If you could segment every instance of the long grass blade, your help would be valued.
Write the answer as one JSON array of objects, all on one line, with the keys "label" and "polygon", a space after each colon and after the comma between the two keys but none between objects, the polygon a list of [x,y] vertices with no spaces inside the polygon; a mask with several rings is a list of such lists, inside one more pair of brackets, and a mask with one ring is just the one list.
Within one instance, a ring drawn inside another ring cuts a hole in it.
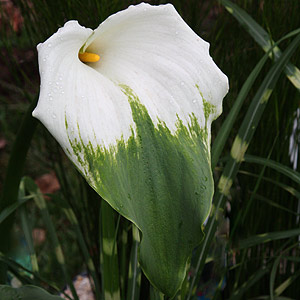
[{"label": "long grass blade", "polygon": [[269,271],[269,269],[267,268],[262,268],[260,269],[250,276],[249,277],[247,281],[238,289],[230,296],[229,300],[237,300],[242,298],[244,293],[249,289],[257,282],[266,275]]},{"label": "long grass blade", "polygon": [[272,160],[267,159],[252,155],[247,154],[243,157],[245,162],[254,163],[262,165],[269,167],[286,176],[298,184],[300,184],[300,173],[282,164]]},{"label": "long grass blade", "polygon": [[0,212],[0,225],[3,222],[19,208],[23,205],[29,200],[33,199],[33,197],[29,196],[28,197],[24,197],[18,202],[12,204],[4,209]]},{"label": "long grass blade", "polygon": [[[291,195],[297,198],[298,200],[300,197],[300,192],[296,190],[296,189],[291,186],[285,184],[272,179],[272,178],[265,177],[261,178],[265,181],[269,182],[275,185],[276,185],[281,188],[287,192]],[[247,171],[241,170],[239,170],[240,175],[241,174],[245,174],[245,175],[257,178],[259,176],[257,175]],[[247,155],[246,153],[245,158]]]},{"label": "long grass blade", "polygon": [[115,221],[116,217],[116,213],[105,200],[101,200],[101,212],[100,210],[101,217],[101,251],[102,279],[102,285],[104,292],[104,300],[120,300],[120,290],[119,275],[118,256],[116,236],[117,231],[117,227]]},{"label": "long grass blade", "polygon": [[266,53],[261,59],[250,74],[245,82],[242,87],[228,115],[222,125],[220,129],[212,146],[212,170],[216,166],[225,144],[236,119],[245,100],[248,94],[256,79],[268,58],[268,56]]},{"label": "long grass blade", "polygon": [[[299,45],[300,41],[300,34],[298,34],[290,44],[277,62],[272,66],[253,99],[238,133],[231,149],[231,156],[226,164],[224,171],[220,179],[213,203],[212,212],[205,229],[205,237],[203,242],[202,242],[200,254],[196,268],[196,274],[199,274],[199,272],[203,267],[210,243],[215,234],[217,227],[217,221],[216,217],[220,209],[224,207],[225,200],[229,194],[229,190],[238,171],[240,165],[243,160],[246,151],[252,138],[268,101],[278,79],[285,65]],[[198,276],[194,276],[191,283],[188,299],[191,297]]]},{"label": "long grass blade", "polygon": [[216,166],[225,144],[229,136],[231,130],[245,100],[256,79],[264,65],[267,59],[270,54],[275,48],[279,44],[283,41],[294,36],[300,33],[300,28],[299,30],[295,30],[289,33],[283,37],[273,45],[261,59],[252,71],[243,85],[234,103],[234,104],[225,120],[222,125],[216,137],[212,147],[212,170]]},{"label": "long grass blade", "polygon": [[300,270],[297,270],[296,272],[287,279],[275,289],[275,294],[276,296],[280,296],[298,277],[299,279],[300,274]]},{"label": "long grass blade", "polygon": [[[9,267],[9,271],[13,273],[22,283],[27,284],[31,284],[36,285],[38,284],[42,286],[46,286],[59,294],[60,290],[55,283],[45,279],[41,277],[38,273],[34,273],[20,264],[9,258],[5,256],[0,252],[0,260],[4,263]],[[68,295],[63,292],[63,293],[68,299],[73,300]],[[32,275],[32,279],[30,276],[26,275],[25,274],[29,274]]]},{"label": "long grass blade", "polygon": [[35,183],[31,178],[26,177],[24,180],[26,190],[32,195],[37,206],[40,210],[43,219],[48,231],[49,237],[52,242],[53,247],[55,252],[56,258],[63,272],[65,280],[69,286],[73,296],[75,300],[79,300],[78,296],[70,276],[67,270],[65,259],[61,246],[56,233],[55,228],[50,216],[47,206],[47,204],[41,192],[38,187]]},{"label": "long grass blade", "polygon": [[150,300],[164,300],[164,295],[157,290],[157,289],[152,286],[150,286]]},{"label": "long grass blade", "polygon": [[[21,221],[22,227],[24,234],[26,242],[27,247],[29,252],[30,258],[31,263],[33,272],[36,273],[39,271],[37,257],[34,248],[32,234],[32,227],[29,221],[25,206],[21,206],[19,210]],[[22,201],[22,200],[25,196],[25,190],[24,181],[22,180],[20,184],[19,193],[19,197],[18,202]]]},{"label": "long grass blade", "polygon": [[[229,13],[233,15],[237,20],[248,32],[262,48],[266,53],[270,50],[274,44],[274,41],[270,37],[268,33],[249,15],[245,11],[235,4],[228,0],[220,0]],[[300,70],[296,67],[290,63],[287,63],[284,70],[288,78],[296,88],[300,91]],[[277,45],[270,54],[270,58],[274,57],[275,61],[279,59],[282,53]]]},{"label": "long grass blade", "polygon": [[281,210],[289,213],[296,216],[300,215],[300,214],[279,204],[278,203],[258,194],[255,194],[255,198],[265,203],[266,203],[271,206],[277,208]]},{"label": "long grass blade", "polygon": [[81,229],[79,225],[78,220],[74,212],[71,207],[70,208],[67,202],[68,201],[63,201],[63,206],[62,208],[65,214],[75,230],[77,241],[82,252],[86,265],[93,280],[95,291],[96,299],[101,299],[101,289],[99,280],[97,275],[95,266],[93,261],[89,253],[88,248],[84,239]]},{"label": "long grass blade", "polygon": [[283,231],[272,232],[260,234],[244,239],[239,242],[238,249],[243,249],[255,246],[256,245],[265,243],[276,240],[290,238],[296,236],[300,234],[300,228],[296,228],[296,229],[287,230]]},{"label": "long grass blade", "polygon": [[133,224],[132,225],[132,232],[133,240],[131,253],[130,258],[129,268],[128,281],[127,300],[138,300],[139,298],[139,294],[141,282],[141,270],[138,264],[137,255],[138,257],[138,246],[140,241],[138,228]]},{"label": "long grass blade", "polygon": [[[34,107],[36,106],[37,98],[35,98],[32,102],[27,111],[22,122],[18,132],[17,137],[14,143],[7,169],[7,171],[0,200],[0,212],[12,204],[17,203],[19,186],[23,172],[26,156],[31,143],[32,138],[38,123],[36,119],[33,118],[31,114]],[[10,215],[0,225],[0,251],[6,253],[10,250],[10,232],[14,219],[13,210]],[[6,273],[0,263],[0,283],[5,283],[6,277]]]},{"label": "long grass blade", "polygon": [[128,274],[128,263],[129,265],[128,258],[128,249],[129,245],[128,238],[128,231],[129,231],[128,227],[132,228],[130,227],[132,226],[128,226],[129,222],[127,219],[122,219],[121,230],[122,230],[121,234],[120,245],[120,281],[121,299],[126,299],[126,290]]}]

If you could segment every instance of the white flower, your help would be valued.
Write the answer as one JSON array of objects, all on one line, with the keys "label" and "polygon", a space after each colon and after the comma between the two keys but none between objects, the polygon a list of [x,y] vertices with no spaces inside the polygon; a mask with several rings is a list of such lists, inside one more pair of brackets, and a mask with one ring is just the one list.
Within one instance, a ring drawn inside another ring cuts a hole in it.
[{"label": "white flower", "polygon": [[[33,115],[44,124],[94,189],[121,214],[136,224],[142,233],[139,261],[146,275],[154,285],[168,295],[173,296],[180,287],[185,275],[187,262],[193,248],[198,245],[202,237],[201,226],[209,213],[213,191],[213,184],[210,167],[210,124],[222,111],[222,100],[228,90],[228,79],[218,68],[209,55],[209,44],[196,35],[181,18],[172,5],[151,6],[143,3],[112,15],[94,30],[80,26],[77,21],[69,21],[45,42],[38,45],[41,85],[39,101]],[[95,53],[95,55],[85,54],[79,58],[79,53]],[[95,62],[85,62],[90,59]]]}]

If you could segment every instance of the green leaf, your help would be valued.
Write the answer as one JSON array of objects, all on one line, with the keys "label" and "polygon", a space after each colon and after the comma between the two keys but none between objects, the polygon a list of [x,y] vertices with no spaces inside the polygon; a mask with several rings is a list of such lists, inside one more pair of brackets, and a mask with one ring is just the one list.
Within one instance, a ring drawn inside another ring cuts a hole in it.
[{"label": "green leaf", "polygon": [[[88,179],[97,192],[117,211],[134,223],[141,232],[141,242],[139,248],[139,259],[140,265],[146,275],[153,285],[170,297],[174,296],[181,286],[186,274],[187,264],[194,248],[199,244],[203,236],[202,226],[210,210],[213,191],[213,181],[211,171],[209,152],[206,143],[207,132],[199,126],[195,116],[191,116],[191,123],[188,128],[184,126],[182,121],[178,118],[177,131],[173,135],[162,121],[155,127],[146,108],[130,88],[123,86],[123,90],[131,106],[133,119],[135,123],[137,134],[133,133],[127,142],[121,140],[117,142],[117,146],[106,149],[100,146],[93,147],[91,143],[85,143],[81,140],[70,140],[73,151],[82,165],[83,169],[92,175]],[[68,126],[66,121],[66,130]]]},{"label": "green leaf", "polygon": [[13,288],[9,286],[4,285],[0,285],[0,299],[3,300],[63,300],[62,298],[58,296],[54,296],[50,294],[44,290],[38,287],[34,286],[25,286],[18,288]]}]

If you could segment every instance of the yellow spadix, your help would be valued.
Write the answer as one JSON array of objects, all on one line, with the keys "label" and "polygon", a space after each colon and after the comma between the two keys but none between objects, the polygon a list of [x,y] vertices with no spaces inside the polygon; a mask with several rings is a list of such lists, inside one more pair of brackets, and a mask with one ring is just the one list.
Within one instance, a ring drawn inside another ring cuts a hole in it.
[{"label": "yellow spadix", "polygon": [[99,55],[93,53],[85,52],[83,53],[79,53],[79,55],[78,55],[80,60],[85,63],[90,63],[99,61],[100,57]]}]

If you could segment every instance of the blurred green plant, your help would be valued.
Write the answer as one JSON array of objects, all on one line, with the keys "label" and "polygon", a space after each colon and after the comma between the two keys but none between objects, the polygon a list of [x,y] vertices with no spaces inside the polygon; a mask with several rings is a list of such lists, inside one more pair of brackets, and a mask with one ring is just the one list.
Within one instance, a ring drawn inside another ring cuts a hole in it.
[{"label": "blurred green plant", "polygon": [[[300,173],[292,169],[288,150],[296,111],[299,106],[299,71],[296,67],[300,60],[299,47],[299,1],[236,1],[220,0],[220,2],[191,0],[186,2],[172,1],[176,8],[195,31],[211,42],[211,54],[224,72],[229,76],[231,85],[230,92],[224,104],[224,115],[214,124],[217,135],[213,135],[212,164],[215,174],[216,189],[211,215],[205,227],[205,237],[199,248],[195,249],[189,272],[179,293],[174,299],[197,299],[209,284],[215,285],[210,299],[298,299],[299,265],[299,212],[298,208]],[[83,270],[87,270],[92,279],[96,299],[109,299],[104,292],[114,295],[111,299],[163,299],[163,295],[153,288],[142,274],[137,261],[137,248],[139,240],[135,227],[116,213],[90,189],[66,159],[51,136],[41,127],[36,129],[36,123],[30,116],[38,91],[38,78],[36,54],[32,47],[47,38],[69,19],[75,19],[87,27],[94,28],[109,15],[128,6],[129,1],[30,1],[16,0],[12,7],[20,13],[20,29],[12,23],[7,6],[8,1],[0,2],[1,39],[0,43],[1,67],[4,71],[0,78],[1,102],[1,138],[7,139],[8,146],[0,151],[6,153],[0,163],[6,170],[5,183],[1,184],[0,219],[1,252],[0,259],[2,285],[7,283],[7,271],[22,283],[40,286],[55,294],[63,289],[64,284],[69,284],[74,300],[77,296],[71,278]],[[21,246],[19,240],[8,241],[8,231],[22,231],[32,268],[25,267],[8,255],[9,245]],[[49,200],[45,200],[40,189],[30,177],[21,178],[25,174],[34,177],[54,169],[60,184],[60,190],[47,196]],[[41,245],[35,245],[31,233],[37,227],[44,229],[47,235],[46,241]],[[104,260],[102,248],[108,246],[112,254],[108,260]],[[114,245],[105,245],[108,237],[114,239]],[[17,134],[15,133],[23,116],[24,120]],[[10,288],[2,286],[0,292],[7,292]],[[164,1],[151,1],[153,5]],[[22,294],[21,290],[9,292]],[[231,229],[225,228],[229,221]]]}]

